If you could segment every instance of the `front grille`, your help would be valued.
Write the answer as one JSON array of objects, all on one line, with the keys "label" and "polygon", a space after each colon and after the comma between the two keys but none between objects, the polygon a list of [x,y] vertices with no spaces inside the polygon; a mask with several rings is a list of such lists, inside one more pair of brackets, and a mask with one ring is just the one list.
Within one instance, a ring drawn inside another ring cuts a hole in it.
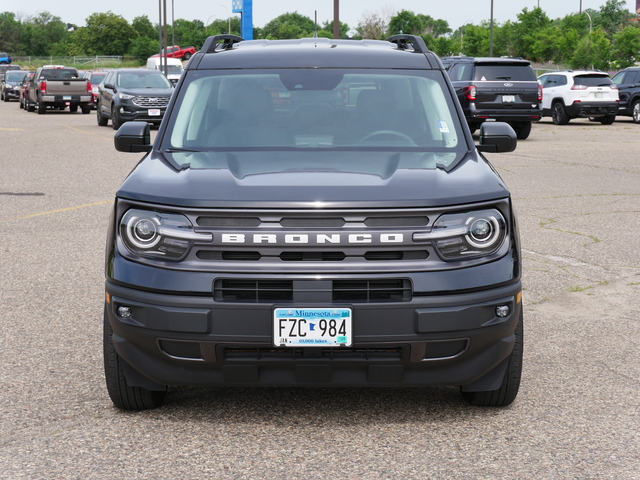
[{"label": "front grille", "polygon": [[264,303],[281,302],[289,302],[293,300],[293,281],[271,280],[247,280],[225,279],[217,279],[214,285],[214,300],[220,302],[230,302],[253,303],[266,302]]},{"label": "front grille", "polygon": [[409,280],[405,279],[376,279],[374,280],[337,280],[333,282],[333,301],[338,302],[406,302],[411,300],[412,294],[411,284]]},{"label": "front grille", "polygon": [[402,359],[403,350],[402,346],[369,347],[360,347],[312,348],[298,348],[254,347],[230,346],[224,348],[224,358],[228,361],[258,361],[281,360],[316,359],[339,360],[356,360],[373,361],[378,360],[397,361]]},{"label": "front grille", "polygon": [[[341,251],[285,251],[276,256],[283,262],[342,262],[348,258],[347,254]],[[365,252],[364,255],[350,255],[349,258],[359,258],[368,261],[406,261],[425,260],[430,256],[427,250],[406,250],[404,251],[373,251]],[[254,262],[259,261],[266,257],[257,251],[221,251],[201,249],[197,251],[196,256],[199,260],[208,261],[221,261]]]},{"label": "front grille", "polygon": [[169,104],[170,97],[164,96],[136,96],[133,100],[133,104],[140,107],[147,108],[158,108],[165,107]]},{"label": "front grille", "polygon": [[[412,300],[412,289],[411,282],[407,279],[370,279],[368,280],[335,280],[331,282],[331,301],[342,303],[366,303],[407,302]],[[295,293],[294,282],[289,280],[247,279],[217,279],[214,283],[214,298],[216,302],[255,303],[293,302]],[[304,282],[305,292],[308,292],[309,284]],[[326,301],[329,301],[328,290]]]}]

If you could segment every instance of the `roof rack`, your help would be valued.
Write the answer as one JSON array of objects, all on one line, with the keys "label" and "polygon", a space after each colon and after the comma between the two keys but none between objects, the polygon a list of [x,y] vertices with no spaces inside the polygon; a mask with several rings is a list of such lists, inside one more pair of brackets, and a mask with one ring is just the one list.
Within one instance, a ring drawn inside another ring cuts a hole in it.
[{"label": "roof rack", "polygon": [[404,50],[408,50],[408,45],[411,44],[414,52],[421,53],[430,52],[423,38],[419,36],[415,35],[399,34],[400,35],[395,35],[388,38],[387,41],[397,44],[398,49]]},{"label": "roof rack", "polygon": [[204,43],[200,51],[204,53],[215,53],[220,45],[222,45],[221,50],[227,50],[232,49],[234,44],[238,43],[245,40],[243,38],[235,35],[226,34],[217,35],[208,37]]}]

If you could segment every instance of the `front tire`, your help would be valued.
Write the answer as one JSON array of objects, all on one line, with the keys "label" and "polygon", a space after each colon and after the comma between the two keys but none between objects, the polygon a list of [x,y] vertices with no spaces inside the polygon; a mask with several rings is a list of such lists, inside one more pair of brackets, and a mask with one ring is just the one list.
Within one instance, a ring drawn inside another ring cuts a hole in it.
[{"label": "front tire", "polygon": [[552,115],[553,123],[557,125],[565,125],[569,123],[570,119],[567,113],[564,105],[560,102],[556,102],[552,107]]},{"label": "front tire", "polygon": [[515,399],[518,393],[521,380],[523,353],[523,315],[521,310],[519,319],[515,334],[515,341],[514,348],[509,358],[507,369],[504,376],[502,384],[499,389],[491,391],[469,392],[461,392],[465,400],[469,403],[475,406],[489,406],[498,407],[510,405]]},{"label": "front tire", "polygon": [[183,58],[183,60],[188,61],[191,57],[192,56],[191,53],[187,52],[187,54],[186,52]]},{"label": "front tire", "polygon": [[112,106],[111,115],[112,126],[114,130],[118,130],[122,124],[123,123],[121,119],[119,118],[117,110],[117,109],[116,105]]},{"label": "front tire", "polygon": [[162,405],[166,395],[166,390],[162,391],[149,390],[141,387],[128,386],[121,364],[123,361],[116,352],[114,347],[112,338],[113,332],[108,317],[105,305],[104,316],[104,329],[103,334],[104,362],[105,375],[107,388],[110,398],[116,407],[123,410],[143,410],[156,408]]},{"label": "front tire", "polygon": [[632,114],[633,122],[637,124],[640,124],[640,99],[634,101],[632,108]]}]

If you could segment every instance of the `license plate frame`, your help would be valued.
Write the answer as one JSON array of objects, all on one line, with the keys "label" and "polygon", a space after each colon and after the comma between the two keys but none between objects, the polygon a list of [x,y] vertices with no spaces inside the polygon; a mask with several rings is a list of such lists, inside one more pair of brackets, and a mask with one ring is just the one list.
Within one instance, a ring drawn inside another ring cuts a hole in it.
[{"label": "license plate frame", "polygon": [[350,347],[353,343],[353,309],[349,307],[277,307],[273,309],[272,320],[272,335],[273,345],[277,347]]},{"label": "license plate frame", "polygon": [[159,109],[149,109],[148,111],[148,115],[151,116],[160,116],[161,114],[161,110]]},{"label": "license plate frame", "polygon": [[516,99],[515,100],[515,95],[503,95],[502,98],[503,103],[515,103]]}]

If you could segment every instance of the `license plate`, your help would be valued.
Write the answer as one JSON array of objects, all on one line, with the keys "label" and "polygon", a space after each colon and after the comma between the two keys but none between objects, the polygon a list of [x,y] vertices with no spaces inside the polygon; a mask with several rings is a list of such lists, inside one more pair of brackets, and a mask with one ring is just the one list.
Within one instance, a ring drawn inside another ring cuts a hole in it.
[{"label": "license plate", "polygon": [[148,111],[148,115],[151,116],[160,116],[161,114],[161,110],[159,109],[149,109]]},{"label": "license plate", "polygon": [[352,308],[295,308],[275,308],[273,316],[273,342],[275,346],[295,347],[304,346],[321,346],[325,347],[352,346]]},{"label": "license plate", "polygon": [[513,95],[503,95],[502,98],[503,103],[515,103],[515,96]]},{"label": "license plate", "polygon": [[595,92],[594,94],[595,98],[603,98],[603,93],[601,92]]},{"label": "license plate", "polygon": [[63,100],[71,100],[72,97],[70,96],[65,95],[64,97],[63,95]]}]

